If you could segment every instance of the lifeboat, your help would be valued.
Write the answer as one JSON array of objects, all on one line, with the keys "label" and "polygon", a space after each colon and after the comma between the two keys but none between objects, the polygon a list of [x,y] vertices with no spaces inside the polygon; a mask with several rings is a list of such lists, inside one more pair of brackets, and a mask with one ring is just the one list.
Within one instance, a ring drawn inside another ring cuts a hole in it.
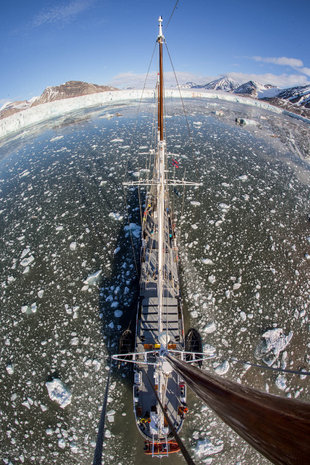
[{"label": "lifeboat", "polygon": [[157,442],[145,441],[144,453],[147,455],[165,455],[173,453],[180,451],[180,447],[176,441],[159,441]]}]

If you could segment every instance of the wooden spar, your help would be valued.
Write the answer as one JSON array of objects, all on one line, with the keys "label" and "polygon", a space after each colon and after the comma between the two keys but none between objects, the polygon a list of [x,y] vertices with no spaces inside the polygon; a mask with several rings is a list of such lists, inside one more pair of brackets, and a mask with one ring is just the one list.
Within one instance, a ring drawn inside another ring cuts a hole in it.
[{"label": "wooden spar", "polygon": [[158,177],[157,182],[157,197],[158,219],[158,330],[161,335],[163,326],[162,322],[163,300],[163,294],[164,278],[163,274],[164,266],[164,224],[165,202],[165,190],[166,186],[165,173],[165,144],[163,130],[163,65],[162,48],[164,37],[162,31],[162,17],[159,17],[159,32],[157,40],[159,44],[159,112],[158,116],[159,126],[159,136],[157,156],[157,173]]},{"label": "wooden spar", "polygon": [[217,413],[219,417],[251,445],[276,465],[299,465],[309,463],[310,451],[310,404],[293,399],[285,398],[265,393],[252,388],[246,387],[212,374],[202,371],[167,354],[168,359],[172,366],[183,378],[187,384],[209,407]]},{"label": "wooden spar", "polygon": [[159,94],[158,117],[158,121],[159,137],[160,141],[163,141],[163,132],[164,134],[163,128],[164,124],[163,123],[163,41],[164,37],[162,33],[162,17],[160,17],[159,20],[159,33],[157,41],[159,44]]}]

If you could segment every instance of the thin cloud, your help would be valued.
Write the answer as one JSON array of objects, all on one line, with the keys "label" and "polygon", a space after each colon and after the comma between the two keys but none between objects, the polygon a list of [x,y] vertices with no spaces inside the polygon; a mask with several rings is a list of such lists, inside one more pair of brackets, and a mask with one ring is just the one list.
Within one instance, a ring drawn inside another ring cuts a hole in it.
[{"label": "thin cloud", "polygon": [[300,73],[310,76],[310,68],[304,66],[304,64],[302,60],[296,58],[280,57],[269,57],[253,56],[252,59],[258,62],[270,63],[282,66],[288,66]]},{"label": "thin cloud", "polygon": [[308,76],[310,76],[310,68],[305,67],[301,67],[303,68],[300,68],[300,71]]},{"label": "thin cloud", "polygon": [[45,24],[58,23],[63,23],[72,21],[76,16],[90,7],[92,3],[92,0],[74,0],[68,3],[61,3],[53,7],[41,10],[33,19],[32,24],[33,27],[39,27]]},{"label": "thin cloud", "polygon": [[281,57],[265,57],[255,56],[253,57],[252,57],[255,61],[269,63],[275,64],[283,66],[289,66],[293,68],[303,67],[303,61],[299,59],[295,58]]}]

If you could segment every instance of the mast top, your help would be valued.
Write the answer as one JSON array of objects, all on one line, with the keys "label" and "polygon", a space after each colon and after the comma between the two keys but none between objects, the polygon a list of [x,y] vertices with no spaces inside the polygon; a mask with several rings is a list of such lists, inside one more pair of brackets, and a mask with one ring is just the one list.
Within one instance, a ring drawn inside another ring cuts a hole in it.
[{"label": "mast top", "polygon": [[162,25],[163,19],[161,15],[158,20],[159,24],[159,32],[158,36],[157,41],[161,41],[159,40],[164,39],[164,36],[162,30]]}]

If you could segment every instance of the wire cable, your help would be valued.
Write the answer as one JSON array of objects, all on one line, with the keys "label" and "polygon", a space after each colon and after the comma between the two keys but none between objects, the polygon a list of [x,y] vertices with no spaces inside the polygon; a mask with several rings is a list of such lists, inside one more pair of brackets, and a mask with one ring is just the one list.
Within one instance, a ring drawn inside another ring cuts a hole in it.
[{"label": "wire cable", "polygon": [[177,0],[171,14],[165,27],[165,31],[166,31],[173,16],[179,2],[179,0]]},{"label": "wire cable", "polygon": [[181,101],[183,109],[183,112],[185,117],[189,135],[189,138],[192,139],[191,134],[190,128],[188,120],[184,102],[181,91],[179,83],[177,77],[176,73],[172,60],[168,47],[166,40],[164,40],[171,66],[173,70],[174,75],[177,85],[180,96]]},{"label": "wire cable", "polygon": [[231,358],[230,361],[238,363],[265,370],[271,370],[271,371],[287,373],[301,375],[310,376],[310,372],[306,371],[292,370],[288,369],[278,368],[270,366],[265,366],[253,363],[247,361],[239,360],[235,358]]}]

